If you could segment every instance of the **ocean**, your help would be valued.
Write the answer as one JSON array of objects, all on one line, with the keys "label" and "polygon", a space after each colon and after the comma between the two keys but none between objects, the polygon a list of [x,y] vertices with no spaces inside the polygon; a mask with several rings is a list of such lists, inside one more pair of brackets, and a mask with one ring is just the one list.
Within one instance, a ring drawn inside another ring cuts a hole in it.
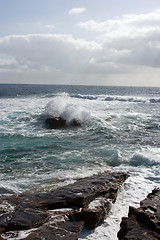
[{"label": "ocean", "polygon": [[[152,189],[160,186],[160,88],[89,86],[40,85],[36,85],[0,84],[0,186],[0,196],[3,196],[21,193],[25,191],[47,191],[54,188],[72,183],[78,178],[89,176],[107,171],[127,171],[130,175],[119,191],[117,199],[104,223],[99,226],[93,231],[84,230],[79,238],[82,240],[116,240],[122,216],[127,216],[129,206],[133,206],[138,207],[140,200],[143,200]],[[60,116],[67,120],[67,127],[60,129],[50,129],[46,127],[45,122],[47,116]],[[71,119],[78,119],[81,123],[81,127],[74,127],[70,126]]]}]

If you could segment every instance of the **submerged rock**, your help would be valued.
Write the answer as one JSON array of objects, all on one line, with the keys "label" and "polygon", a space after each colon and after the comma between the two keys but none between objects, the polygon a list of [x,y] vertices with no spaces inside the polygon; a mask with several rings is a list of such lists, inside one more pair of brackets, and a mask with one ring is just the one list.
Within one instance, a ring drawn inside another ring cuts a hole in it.
[{"label": "submerged rock", "polygon": [[74,119],[67,124],[67,121],[64,119],[60,117],[48,117],[45,122],[49,128],[53,129],[62,128],[66,126],[80,126],[81,124],[79,120]]},{"label": "submerged rock", "polygon": [[[9,231],[30,229],[36,227],[37,229],[28,236],[25,240],[38,239],[55,239],[53,240],[70,239],[77,240],[80,232],[84,224],[89,229],[93,229],[100,223],[103,221],[110,209],[110,204],[115,202],[118,190],[121,185],[126,179],[129,176],[125,173],[114,172],[116,173],[106,172],[106,173],[85,178],[79,179],[73,184],[68,185],[46,193],[31,193],[27,192],[19,195],[14,195],[10,197],[3,198],[1,202],[0,221],[0,229],[3,234]],[[4,203],[9,206],[11,206],[8,210],[3,208]],[[68,208],[72,208],[69,211]]]},{"label": "submerged rock", "polygon": [[159,240],[160,238],[160,189],[154,189],[147,197],[147,198],[140,202],[140,207],[138,208],[130,207],[129,210],[128,217],[126,218],[122,218],[122,221],[120,226],[121,228],[119,232],[118,233],[118,239],[121,240]]}]

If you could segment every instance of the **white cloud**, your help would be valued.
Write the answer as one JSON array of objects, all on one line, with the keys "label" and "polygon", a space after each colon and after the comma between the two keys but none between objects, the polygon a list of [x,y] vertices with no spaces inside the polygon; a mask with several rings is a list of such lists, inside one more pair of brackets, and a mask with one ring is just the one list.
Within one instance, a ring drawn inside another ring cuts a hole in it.
[{"label": "white cloud", "polygon": [[0,72],[3,73],[3,77],[10,76],[15,79],[19,76],[25,75],[29,78],[36,78],[40,81],[44,81],[44,79],[53,79],[56,81],[62,81],[68,83],[72,82],[84,84],[86,80],[88,84],[99,84],[99,80],[104,85],[107,78],[108,84],[112,84],[111,80],[118,81],[121,77],[121,82],[127,81],[125,85],[130,84],[136,77],[138,85],[143,83],[139,79],[146,79],[149,86],[149,77],[154,76],[155,82],[160,72],[160,11],[156,11],[148,14],[134,15],[126,15],[101,22],[97,22],[92,20],[87,22],[81,23],[78,26],[94,32],[104,40],[100,43],[95,41],[87,41],[84,39],[77,39],[70,35],[46,34],[14,35],[0,38]]},{"label": "white cloud", "polygon": [[55,28],[55,26],[50,24],[48,24],[44,26],[47,27],[45,28],[51,29]]},{"label": "white cloud", "polygon": [[84,28],[87,30],[99,32],[103,41],[103,55],[97,58],[96,62],[113,62],[117,64],[130,65],[135,67],[135,65],[140,66],[148,66],[156,68],[160,66],[160,11],[158,10],[148,14],[132,15],[125,15],[101,22],[97,22],[92,20],[85,22],[80,22],[77,27]]},{"label": "white cloud", "polygon": [[[0,39],[0,50],[2,54],[0,60],[0,69],[4,71],[4,69],[19,72],[32,71],[48,71],[52,72],[54,70],[68,73],[77,72],[85,64],[87,64],[89,58],[96,53],[101,50],[101,45],[97,43],[93,42],[88,42],[82,39],[74,39],[71,35],[37,34],[32,35],[14,35],[5,37]],[[14,64],[14,70],[13,67],[13,62]]]},{"label": "white cloud", "polygon": [[38,21],[34,24],[35,26],[36,27],[42,29],[46,29],[44,28],[49,29],[53,29],[56,27],[52,24],[45,24],[40,21]]},{"label": "white cloud", "polygon": [[85,12],[86,10],[86,8],[73,8],[69,10],[68,13],[69,14],[71,15],[76,14],[80,14]]},{"label": "white cloud", "polygon": [[92,31],[96,31],[101,33],[105,33],[109,38],[126,37],[134,38],[136,37],[145,36],[152,31],[159,31],[160,29],[160,10],[158,11],[159,10],[146,14],[141,14],[137,15],[133,14],[129,15],[122,15],[122,16],[107,20],[102,22],[98,22],[94,20],[90,20],[85,22],[80,22],[77,26],[84,29]]},{"label": "white cloud", "polygon": [[12,79],[15,81],[22,81],[22,79],[30,79],[31,83],[38,81],[39,82],[49,81],[51,83],[52,79],[56,83],[64,82],[61,83],[72,83],[72,81],[82,84],[88,83],[93,84],[93,80],[100,76],[104,78],[106,74],[123,72],[125,69],[118,67],[120,66],[111,61],[105,62],[98,62],[97,59],[102,55],[103,51],[102,45],[95,42],[90,42],[83,39],[74,39],[71,35],[39,34],[35,34],[31,35],[17,35],[7,36],[0,39],[0,51],[2,55],[0,57],[0,72],[3,73],[2,79]]}]

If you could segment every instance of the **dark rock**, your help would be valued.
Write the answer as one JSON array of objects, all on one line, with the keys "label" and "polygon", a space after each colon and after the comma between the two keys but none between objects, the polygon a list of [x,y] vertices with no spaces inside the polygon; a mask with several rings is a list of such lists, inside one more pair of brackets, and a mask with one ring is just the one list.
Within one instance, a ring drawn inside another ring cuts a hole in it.
[{"label": "dark rock", "polygon": [[121,227],[120,231],[118,233],[118,239],[121,240],[138,240],[136,239],[145,240],[153,240],[160,239],[160,189],[154,189],[147,197],[147,198],[140,202],[140,207],[138,208],[130,207],[129,210],[128,218],[122,218]]},{"label": "dark rock", "polygon": [[66,122],[66,120],[65,120],[60,117],[48,117],[45,122],[48,126],[49,128],[54,129],[61,128],[65,126]]},{"label": "dark rock", "polygon": [[[65,208],[74,207],[83,208],[88,207],[88,204],[96,198],[102,196],[104,196],[109,199],[112,199],[112,202],[114,202],[116,198],[118,190],[121,184],[125,181],[128,176],[126,173],[113,173],[107,172],[100,175],[95,175],[91,177],[88,177],[77,180],[74,184],[70,184],[64,187],[55,190],[48,193],[33,194],[29,195],[28,193],[24,193],[19,195],[17,200],[14,201],[18,201],[18,204],[24,207],[29,207],[31,203],[32,209],[33,207],[46,210]],[[13,196],[11,200],[13,202]]]},{"label": "dark rock", "polygon": [[59,222],[61,223],[53,224],[48,224],[41,227],[37,230],[24,239],[22,240],[44,240],[42,239],[49,240],[78,240],[79,235],[83,227],[83,222]]},{"label": "dark rock", "polygon": [[108,117],[104,120],[107,121],[111,121],[112,119],[112,117]]},{"label": "dark rock", "polygon": [[[14,195],[6,198],[2,197],[1,206],[5,203],[8,208],[0,208],[0,228],[2,232],[17,230],[22,230],[39,227],[37,231],[30,234],[26,239],[55,239],[59,240],[64,239],[78,239],[78,235],[82,228],[83,222],[88,229],[93,229],[100,223],[103,221],[110,209],[110,202],[114,203],[116,198],[119,187],[125,181],[128,176],[126,173],[119,173],[117,172],[113,173],[107,172],[100,175],[96,175],[78,180],[73,184],[68,185],[46,193],[34,193],[26,192],[19,195]],[[71,210],[66,210],[66,208],[71,208]],[[65,207],[65,211],[61,209]]]},{"label": "dark rock", "polygon": [[101,222],[103,222],[111,207],[111,202],[107,199],[104,197],[100,197],[98,198],[97,198],[90,203],[87,208],[82,208],[82,210],[76,213],[75,212],[74,218],[75,216],[76,220],[83,221],[86,228],[90,229],[89,230],[93,229],[98,226]]},{"label": "dark rock", "polygon": [[15,230],[28,229],[42,225],[48,218],[49,215],[47,213],[40,211],[32,209],[23,209],[22,207],[18,207],[11,213],[5,214],[0,217],[0,227],[3,228],[4,231],[10,231]]},{"label": "dark rock", "polygon": [[49,128],[53,129],[62,128],[66,126],[81,126],[81,124],[79,120],[74,119],[68,123],[67,122],[66,120],[60,117],[48,117],[45,122]]}]

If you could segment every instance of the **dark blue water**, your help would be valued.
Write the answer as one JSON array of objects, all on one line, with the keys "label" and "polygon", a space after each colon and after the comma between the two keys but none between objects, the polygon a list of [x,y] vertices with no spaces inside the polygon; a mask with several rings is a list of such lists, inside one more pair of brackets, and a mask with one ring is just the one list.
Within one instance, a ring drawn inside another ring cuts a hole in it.
[{"label": "dark blue water", "polygon": [[97,86],[83,86],[63,85],[40,85],[34,84],[36,85],[24,84],[0,84],[0,97],[10,97],[23,96],[39,94],[51,94],[59,92],[66,92],[70,94],[80,94],[89,95],[87,94],[94,95],[100,94],[103,95],[107,94],[110,95],[119,95],[123,96],[128,95],[151,96],[155,96],[160,97],[160,88],[150,87],[127,87]]}]

